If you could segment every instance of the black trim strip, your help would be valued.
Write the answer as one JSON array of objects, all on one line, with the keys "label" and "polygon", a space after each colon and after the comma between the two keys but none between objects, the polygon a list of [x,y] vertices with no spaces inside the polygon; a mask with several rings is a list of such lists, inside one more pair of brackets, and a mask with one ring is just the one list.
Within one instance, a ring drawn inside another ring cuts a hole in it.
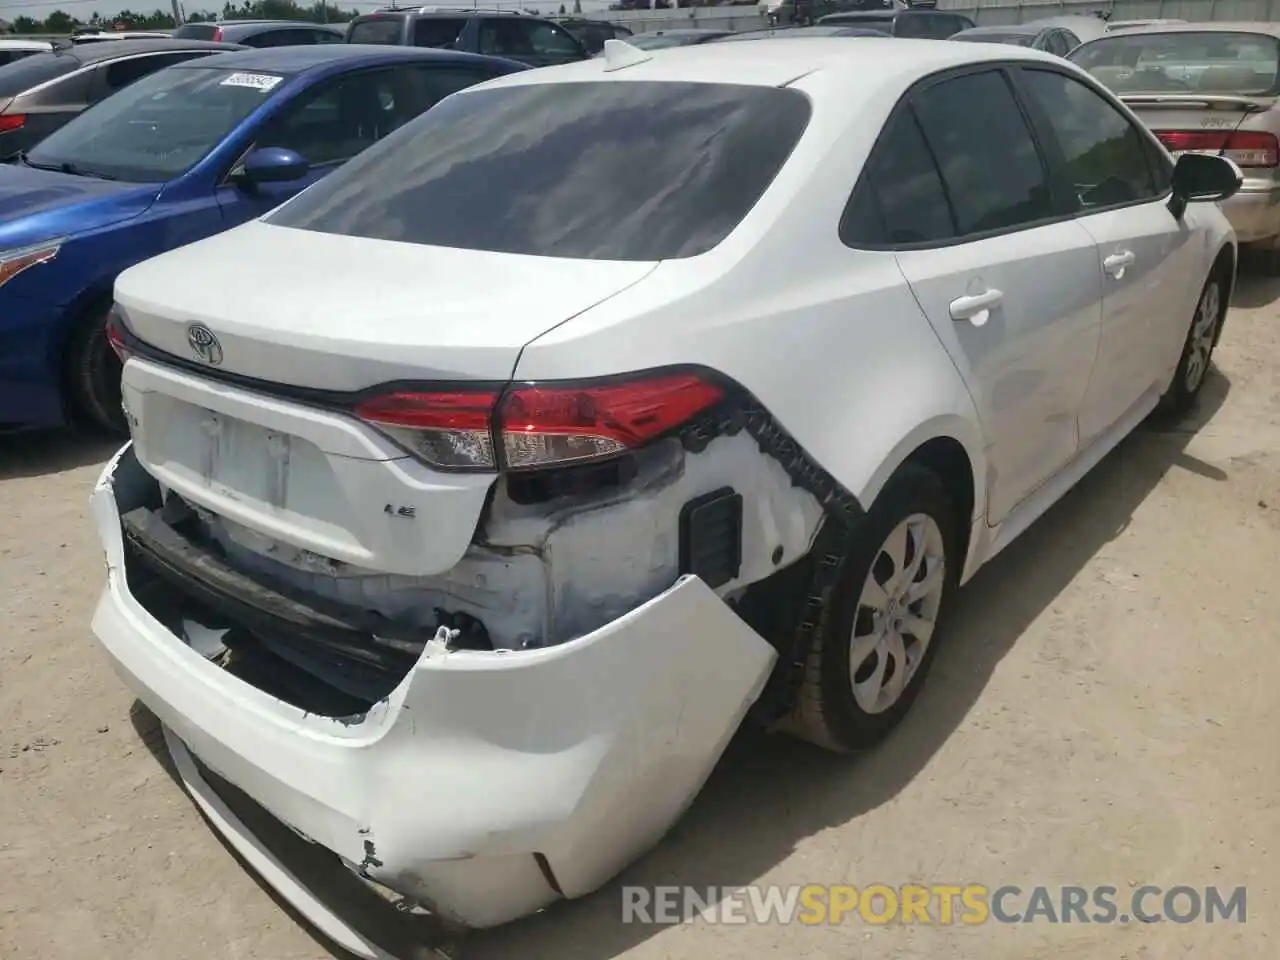
[{"label": "black trim strip", "polygon": [[425,646],[426,637],[414,635],[377,617],[327,611],[320,604],[285,595],[229,567],[211,553],[186,539],[147,507],[140,507],[120,517],[128,551],[175,589],[255,633],[289,634],[291,638],[382,669],[407,661],[414,662]]}]

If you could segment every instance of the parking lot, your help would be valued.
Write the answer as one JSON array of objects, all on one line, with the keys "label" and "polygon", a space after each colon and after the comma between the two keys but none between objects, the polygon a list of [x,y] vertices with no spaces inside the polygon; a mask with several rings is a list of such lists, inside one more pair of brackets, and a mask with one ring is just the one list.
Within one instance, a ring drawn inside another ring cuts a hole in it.
[{"label": "parking lot", "polygon": [[[1280,282],[1244,276],[1197,417],[1175,430],[1143,427],[964,591],[944,649],[917,708],[885,745],[868,757],[845,761],[783,739],[738,738],[695,806],[658,849],[598,894],[497,931],[474,935],[455,951],[465,958],[543,957],[570,960],[767,956],[863,958],[970,957],[1244,958],[1275,956],[1280,930],[1275,898],[1280,888],[1280,774],[1275,763],[1280,658],[1274,656],[1280,601]],[[320,960],[332,954],[261,887],[215,837],[166,770],[154,721],[117,682],[95,648],[88,626],[104,568],[86,510],[89,490],[111,448],[55,434],[0,438],[0,590],[5,628],[0,648],[0,957],[128,960]],[[854,918],[837,927],[688,925],[670,928],[620,924],[620,884],[966,884],[1248,887],[1247,924],[874,926]]]}]

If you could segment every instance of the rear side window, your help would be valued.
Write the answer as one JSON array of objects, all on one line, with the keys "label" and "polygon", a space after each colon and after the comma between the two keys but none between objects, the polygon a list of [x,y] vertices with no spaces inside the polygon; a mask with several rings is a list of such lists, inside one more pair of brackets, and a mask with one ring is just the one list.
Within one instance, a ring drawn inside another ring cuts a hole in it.
[{"label": "rear side window", "polygon": [[1058,142],[1079,204],[1085,210],[1151,199],[1162,195],[1153,179],[1144,137],[1128,119],[1098,94],[1075,79],[1048,70],[1023,70],[1027,91],[1042,111]]},{"label": "rear side window", "polygon": [[458,40],[467,21],[461,18],[431,18],[418,19],[414,25],[414,45],[419,47],[448,48]]},{"label": "rear side window", "polygon": [[349,43],[364,44],[398,45],[401,41],[402,18],[396,17],[386,17],[355,21],[350,27],[347,39]]},{"label": "rear side window", "polygon": [[785,88],[675,82],[630,81],[523,85],[465,92],[447,100],[269,215],[268,223],[334,234],[448,247],[565,258],[644,261],[696,256],[716,246],[739,224],[773,180],[806,128],[811,110],[806,96]]},{"label": "rear side window", "polygon": [[198,57],[206,55],[203,51],[185,51],[168,54],[147,55],[132,57],[107,64],[103,71],[103,85],[98,95],[106,95],[127,86],[139,79],[166,67]]},{"label": "rear side window", "polygon": [[938,164],[960,236],[1011,228],[1053,216],[1054,211],[1047,172],[1030,129],[1003,75],[995,70],[961,76],[930,86],[912,98],[921,129]]},{"label": "rear side window", "polygon": [[2,66],[35,54],[41,52],[37,50],[0,50],[0,66]]},{"label": "rear side window", "polygon": [[841,239],[850,246],[915,244],[940,241],[953,237],[955,230],[947,199],[938,170],[911,109],[897,110],[877,144],[861,177],[841,224]]},{"label": "rear side window", "polygon": [[72,57],[49,53],[43,53],[24,58],[0,67],[0,96],[7,97],[16,96],[38,85],[70,72],[79,67],[80,63]]}]

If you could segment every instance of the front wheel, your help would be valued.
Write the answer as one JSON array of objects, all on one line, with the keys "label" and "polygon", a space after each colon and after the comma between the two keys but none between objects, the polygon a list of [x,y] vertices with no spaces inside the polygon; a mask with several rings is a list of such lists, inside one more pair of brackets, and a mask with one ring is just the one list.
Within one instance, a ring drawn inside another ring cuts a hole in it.
[{"label": "front wheel", "polygon": [[956,583],[959,563],[954,512],[943,485],[932,472],[909,465],[897,473],[853,532],[852,544],[844,557],[832,608],[813,644],[792,724],[792,732],[820,746],[843,753],[868,748],[886,736],[905,715],[922,687],[937,648],[938,628]]},{"label": "front wheel", "polygon": [[1215,271],[1206,282],[1196,306],[1173,379],[1162,401],[1162,405],[1170,414],[1181,415],[1189,411],[1203,386],[1208,374],[1219,331],[1225,312],[1224,292],[1221,278]]},{"label": "front wheel", "polygon": [[107,306],[92,309],[72,334],[67,355],[67,383],[70,418],[75,425],[94,431],[126,436],[128,430],[122,407],[121,386],[122,367],[107,338],[106,329]]}]

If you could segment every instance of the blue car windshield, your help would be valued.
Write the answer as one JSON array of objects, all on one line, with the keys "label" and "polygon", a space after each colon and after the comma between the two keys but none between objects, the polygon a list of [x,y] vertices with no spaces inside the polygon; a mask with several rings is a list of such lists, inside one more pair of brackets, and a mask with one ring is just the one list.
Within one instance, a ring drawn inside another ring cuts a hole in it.
[{"label": "blue car windshield", "polygon": [[215,148],[230,131],[270,97],[285,78],[280,75],[198,67],[167,68],[142,78],[84,112],[44,139],[26,155],[32,166],[132,182],[164,182],[187,171]]}]

